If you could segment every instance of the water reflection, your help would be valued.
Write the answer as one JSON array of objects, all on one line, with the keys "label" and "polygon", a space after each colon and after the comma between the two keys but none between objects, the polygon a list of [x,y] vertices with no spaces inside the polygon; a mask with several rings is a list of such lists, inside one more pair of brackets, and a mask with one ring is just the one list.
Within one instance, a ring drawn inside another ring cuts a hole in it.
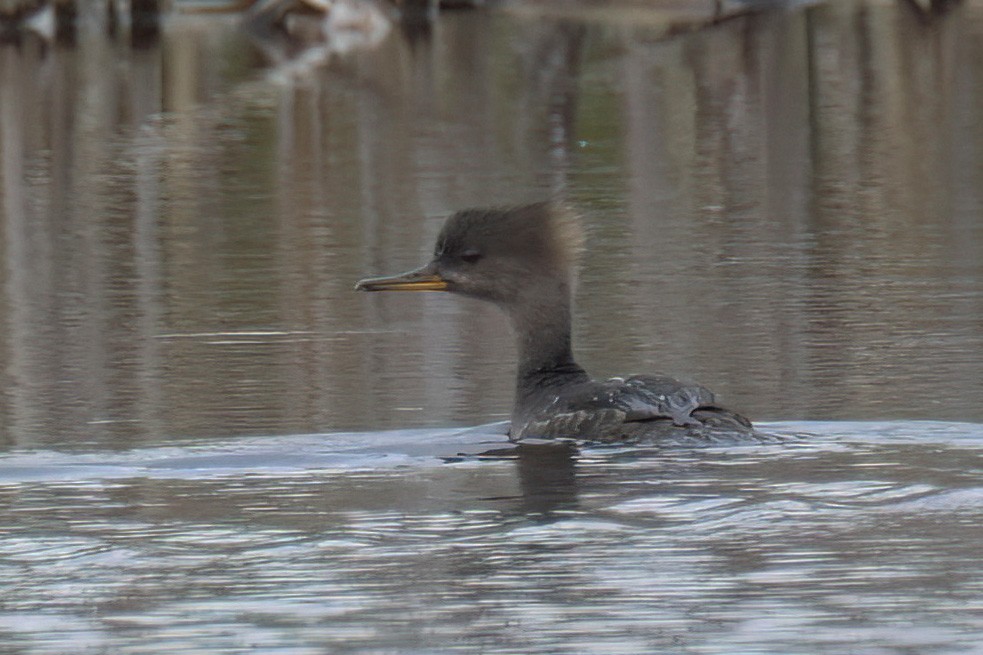
[{"label": "water reflection", "polygon": [[367,272],[405,269],[423,260],[445,215],[461,206],[534,200],[565,186],[585,213],[592,245],[580,286],[577,330],[582,359],[598,374],[662,370],[703,379],[752,417],[932,417],[983,421],[983,269],[980,11],[969,4],[929,23],[903,5],[847,3],[737,18],[707,30],[677,33],[664,23],[447,14],[421,35],[394,30],[373,50],[330,55],[309,70],[280,76],[235,23],[206,19],[168,21],[140,47],[82,28],[72,44],[25,39],[0,46],[0,588],[0,639],[6,648],[34,652],[208,652],[453,652],[951,653],[979,648],[982,434],[978,425],[916,422],[769,425],[766,431],[807,437],[736,447],[653,449],[522,448],[507,459],[472,456],[505,446],[502,429],[435,430],[504,417],[511,403],[511,340],[501,316],[474,303],[440,296],[367,298],[350,289]]},{"label": "water reflection", "polygon": [[548,518],[561,511],[576,509],[578,502],[578,483],[575,458],[580,454],[576,448],[568,444],[562,445],[536,446],[522,445],[518,447],[516,465],[523,502],[523,514],[539,515]]},{"label": "water reflection", "polygon": [[[981,586],[978,557],[983,433],[977,425],[908,424],[811,424],[812,437],[793,445],[676,450],[588,449],[577,458],[575,479],[557,451],[534,453],[554,461],[435,463],[432,457],[410,466],[328,467],[320,459],[334,450],[321,438],[243,439],[225,445],[231,455],[279,448],[279,456],[310,455],[313,465],[281,467],[273,456],[263,462],[220,462],[213,454],[175,447],[107,455],[116,467],[143,466],[141,473],[124,476],[84,469],[93,454],[32,453],[47,469],[76,466],[76,473],[61,481],[0,467],[0,502],[10,517],[0,544],[0,582],[15,592],[0,598],[0,628],[9,647],[60,653],[69,642],[82,651],[141,652],[149,642],[166,652],[237,652],[246,643],[269,650],[378,652],[383,651],[583,652],[600,646],[617,652],[675,652],[682,647],[710,653],[881,652],[945,653],[973,647],[983,629],[975,609]],[[165,466],[167,450],[185,458]],[[769,427],[789,433],[803,426],[785,425]],[[382,447],[379,434],[360,437]]]},{"label": "water reflection", "polygon": [[446,213],[468,205],[525,202],[567,187],[586,214],[592,251],[583,271],[576,329],[584,363],[600,375],[661,370],[710,382],[728,403],[757,418],[918,417],[980,420],[983,377],[983,236],[979,221],[983,139],[977,119],[981,23],[973,6],[927,24],[903,6],[840,2],[798,11],[758,14],[672,38],[662,26],[447,14],[424,39],[393,31],[375,49],[334,56],[299,78],[273,79],[241,29],[226,20],[176,20],[142,49],[83,30],[73,46],[25,41],[0,47],[0,439],[12,444],[121,445],[193,436],[262,434],[477,423],[506,416],[511,402],[511,340],[495,311],[444,297],[363,298],[350,285],[369,271],[406,269],[424,257]]}]

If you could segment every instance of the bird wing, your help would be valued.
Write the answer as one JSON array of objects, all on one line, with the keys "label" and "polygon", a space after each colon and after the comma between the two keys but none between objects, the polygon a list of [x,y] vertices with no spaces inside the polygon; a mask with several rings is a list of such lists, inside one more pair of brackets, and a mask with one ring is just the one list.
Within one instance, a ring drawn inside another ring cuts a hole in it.
[{"label": "bird wing", "polygon": [[611,439],[625,433],[625,424],[660,419],[670,420],[677,426],[700,425],[700,420],[692,416],[694,410],[716,410],[713,394],[703,386],[683,382],[667,376],[645,375],[625,379],[615,378],[601,382],[590,382],[569,391],[527,421],[521,432],[525,436]]},{"label": "bird wing", "polygon": [[695,383],[681,381],[668,376],[656,375],[640,375],[631,377],[624,381],[624,390],[621,395],[624,402],[630,405],[631,409],[626,418],[627,421],[641,421],[659,418],[671,418],[676,422],[689,416],[694,410],[715,407],[715,396],[709,389]]},{"label": "bird wing", "polygon": [[528,436],[554,439],[573,438],[597,438],[601,439],[615,437],[620,434],[626,415],[624,411],[616,408],[607,408],[600,410],[572,409],[566,411],[543,413],[527,421],[520,435],[523,439]]}]

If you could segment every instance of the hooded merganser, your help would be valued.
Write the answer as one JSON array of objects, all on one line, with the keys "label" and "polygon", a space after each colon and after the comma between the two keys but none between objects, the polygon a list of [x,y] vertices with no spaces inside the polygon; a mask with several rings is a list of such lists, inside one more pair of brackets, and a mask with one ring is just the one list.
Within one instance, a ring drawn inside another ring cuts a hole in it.
[{"label": "hooded merganser", "polygon": [[432,261],[421,268],[397,276],[366,279],[356,283],[357,291],[446,291],[489,301],[502,308],[510,318],[518,340],[519,360],[516,395],[511,417],[510,438],[570,438],[609,442],[649,440],[683,434],[701,435],[721,431],[753,434],[751,423],[741,415],[716,405],[713,393],[700,385],[682,382],[670,377],[644,375],[595,381],[574,360],[571,348],[571,306],[575,264],[583,243],[583,232],[577,218],[565,207],[552,201],[505,209],[468,209],[453,214],[446,222],[438,237]]}]

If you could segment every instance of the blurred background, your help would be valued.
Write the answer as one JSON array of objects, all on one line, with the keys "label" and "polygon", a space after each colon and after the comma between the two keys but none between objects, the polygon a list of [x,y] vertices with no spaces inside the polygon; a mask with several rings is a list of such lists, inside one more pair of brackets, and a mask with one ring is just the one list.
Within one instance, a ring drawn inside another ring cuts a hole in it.
[{"label": "blurred background", "polygon": [[243,4],[4,0],[0,9],[0,443],[5,446],[120,447],[199,437],[469,425],[506,418],[511,407],[514,350],[506,321],[494,309],[440,294],[356,295],[351,287],[362,276],[403,271],[426,260],[443,219],[458,208],[526,202],[565,192],[584,217],[589,237],[577,298],[575,344],[583,364],[598,376],[659,371],[697,379],[754,419],[983,419],[983,3],[847,0],[774,6],[766,2],[513,2],[465,6],[344,0]]},{"label": "blurred background", "polygon": [[[517,0],[502,2],[299,0],[252,3],[63,0],[0,0],[0,655],[278,654],[551,655],[575,653],[951,655],[983,652],[983,481],[983,1]],[[444,294],[359,294],[352,287],[362,277],[403,271],[427,261],[444,218],[463,207],[522,203],[562,194],[581,212],[589,239],[577,295],[575,344],[582,363],[598,376],[661,371],[702,381],[776,437],[774,442],[518,448],[511,458],[459,456],[505,445],[493,428],[458,429],[506,418],[512,404],[514,353],[507,321],[493,308]]]}]

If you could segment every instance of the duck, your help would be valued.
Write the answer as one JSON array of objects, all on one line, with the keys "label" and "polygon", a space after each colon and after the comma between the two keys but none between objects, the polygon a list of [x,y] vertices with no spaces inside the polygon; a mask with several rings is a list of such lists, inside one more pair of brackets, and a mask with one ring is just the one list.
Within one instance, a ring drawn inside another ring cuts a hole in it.
[{"label": "duck", "polygon": [[246,32],[268,60],[272,79],[284,82],[305,78],[335,55],[340,55],[357,50],[370,50],[379,46],[392,28],[395,14],[387,4],[373,0],[243,0],[242,4],[248,6],[243,16],[243,25]]},{"label": "duck", "polygon": [[[23,36],[29,33],[36,35],[44,42],[50,42],[54,40],[57,30],[56,6],[46,0],[23,0],[19,2],[0,2],[0,44],[8,42],[18,43]],[[68,11],[62,7],[63,13]]]},{"label": "duck", "polygon": [[675,437],[704,437],[712,435],[753,435],[755,429],[746,417],[719,404],[714,394],[702,385],[661,374],[637,375],[600,380],[592,378],[575,360],[572,347],[572,310],[576,268],[586,240],[580,217],[563,202],[550,200],[521,206],[467,209],[451,214],[439,232],[431,260],[420,268],[396,275],[363,279],[354,286],[358,291],[421,291],[446,292],[490,302],[500,308],[510,320],[517,344],[518,357],[515,394],[509,429],[509,440],[572,440],[607,443],[654,442]]}]

